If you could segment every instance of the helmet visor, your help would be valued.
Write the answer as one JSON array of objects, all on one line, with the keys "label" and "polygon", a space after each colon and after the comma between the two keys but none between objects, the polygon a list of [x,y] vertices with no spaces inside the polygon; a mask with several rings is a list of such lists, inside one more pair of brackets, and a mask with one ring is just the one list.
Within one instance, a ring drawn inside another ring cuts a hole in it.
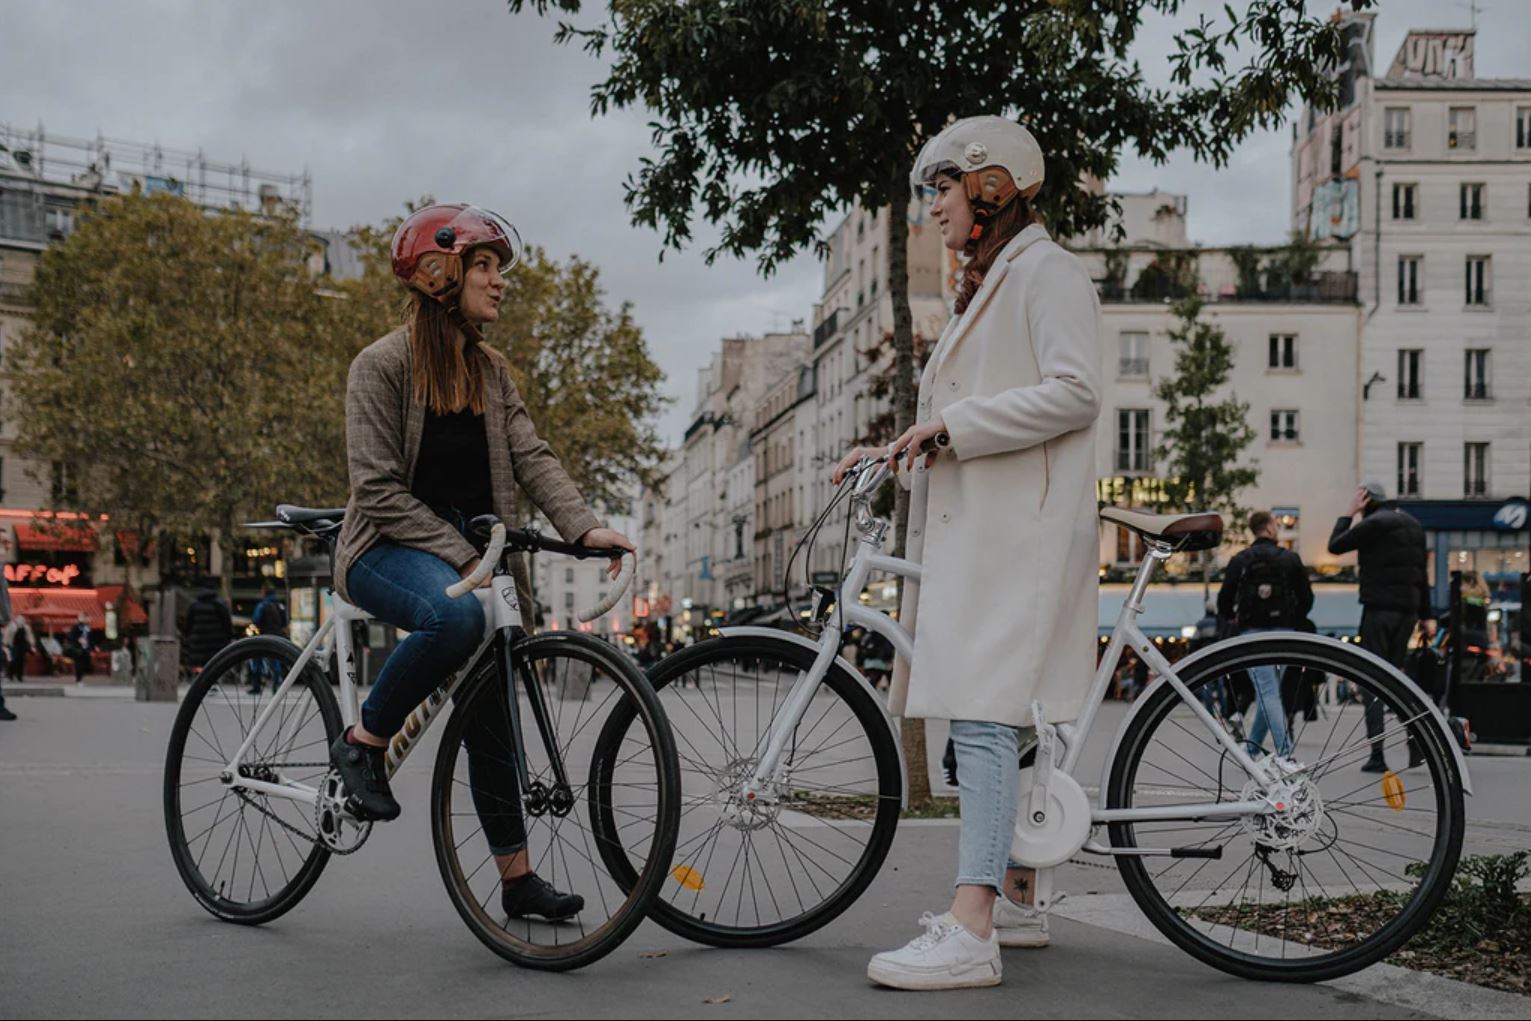
[{"label": "helmet visor", "polygon": [[456,247],[460,255],[470,247],[489,246],[498,251],[500,258],[500,275],[505,276],[521,261],[522,243],[518,233],[512,224],[499,214],[481,207],[465,206],[449,224],[456,235]]}]

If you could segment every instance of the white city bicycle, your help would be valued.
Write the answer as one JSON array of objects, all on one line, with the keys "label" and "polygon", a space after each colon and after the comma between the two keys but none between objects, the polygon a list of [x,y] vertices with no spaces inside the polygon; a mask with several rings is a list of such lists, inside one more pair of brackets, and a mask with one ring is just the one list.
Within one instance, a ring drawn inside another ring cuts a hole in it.
[{"label": "white city bicycle", "polygon": [[[476,572],[446,590],[455,597],[476,597],[485,609],[485,639],[464,668],[445,680],[409,715],[386,754],[391,779],[449,703],[455,705],[435,754],[429,809],[437,862],[451,900],[472,932],[493,951],[522,966],[561,970],[588,964],[617,947],[641,921],[665,874],[675,842],[680,789],[671,731],[652,688],[628,656],[590,635],[568,631],[527,636],[505,555],[520,551],[611,558],[623,552],[552,541],[530,531],[509,530],[488,514],[472,521],[471,532],[490,541]],[[198,903],[221,920],[252,925],[271,921],[294,907],[312,887],[332,855],[352,854],[366,841],[374,824],[357,815],[329,758],[329,748],[345,726],[359,719],[353,627],[371,618],[335,595],[330,616],[301,650],[283,637],[261,636],[237,640],[214,657],[187,691],[172,731],[163,782],[166,830],[177,869]],[[505,848],[524,842],[534,871],[561,889],[583,896],[583,907],[570,919],[515,918],[502,909],[494,842]],[[344,510],[280,506],[277,520],[248,526],[289,528],[334,544]],[[625,725],[620,747],[596,748],[606,715],[620,705]],[[620,597],[632,575],[630,558],[617,585],[583,620],[603,615]],[[619,843],[626,854],[620,878],[605,868],[601,846]],[[342,694],[338,703],[324,668],[331,640]],[[266,677],[282,677],[270,697],[250,696]]]},{"label": "white city bicycle", "polygon": [[[1038,868],[1038,905],[1054,904],[1051,869],[1080,853],[1113,857],[1134,900],[1166,937],[1209,965],[1249,978],[1312,982],[1349,973],[1385,957],[1423,926],[1448,889],[1460,851],[1469,774],[1437,707],[1400,672],[1367,652],[1335,640],[1293,632],[1251,635],[1214,645],[1171,665],[1136,622],[1156,567],[1173,554],[1218,546],[1224,524],[1218,514],[1153,515],[1106,507],[1100,517],[1139,533],[1148,548],[1077,721],[1052,723],[1038,717],[1035,782],[1023,792],[1013,846],[1016,861]],[[892,842],[907,788],[897,728],[872,686],[839,652],[845,630],[856,625],[885,636],[901,656],[912,657],[913,639],[897,622],[858,601],[873,571],[918,580],[921,566],[880,553],[887,524],[873,516],[870,497],[889,475],[886,463],[863,460],[799,544],[799,551],[846,498],[860,541],[836,592],[821,591],[812,616],[823,626],[816,639],[763,627],[731,627],[654,665],[649,674],[676,731],[684,795],[676,860],[651,916],[677,934],[718,946],[765,946],[801,938],[844,912],[873,880]],[[1242,733],[1203,704],[1215,684],[1239,687],[1242,675],[1259,666],[1278,670],[1287,694],[1328,679],[1343,681],[1352,699],[1321,719],[1288,709],[1294,742],[1290,759],[1245,744]],[[1125,647],[1145,659],[1157,677],[1117,730],[1093,799],[1073,774]],[[1380,699],[1390,716],[1377,741],[1399,761],[1406,742],[1423,763],[1403,773],[1369,776],[1358,770],[1373,749],[1362,722],[1367,698]],[[620,712],[606,726],[625,726]]]}]

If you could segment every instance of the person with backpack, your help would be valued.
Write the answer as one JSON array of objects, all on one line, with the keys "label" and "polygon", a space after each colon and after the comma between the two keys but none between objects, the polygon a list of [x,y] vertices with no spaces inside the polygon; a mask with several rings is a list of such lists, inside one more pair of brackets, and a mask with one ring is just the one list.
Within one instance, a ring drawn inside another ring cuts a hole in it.
[{"label": "person with backpack", "polygon": [[[276,597],[270,583],[262,585],[262,596],[252,613],[252,623],[261,635],[273,635],[286,638],[288,619],[287,614],[282,604]],[[251,685],[246,689],[248,694],[258,697],[262,692],[265,680],[269,678],[274,691],[283,679],[279,662],[273,659],[263,659],[255,663],[259,672],[254,675]]]},{"label": "person with backpack", "polygon": [[[1262,510],[1250,514],[1249,526],[1254,538],[1251,545],[1234,556],[1228,564],[1218,598],[1218,616],[1237,634],[1297,629],[1312,609],[1314,597],[1307,573],[1298,554],[1279,545],[1273,514]],[[1254,694],[1253,718],[1245,741],[1252,755],[1262,750],[1265,736],[1269,731],[1278,757],[1291,757],[1292,743],[1282,702],[1280,676],[1275,666],[1254,667],[1248,671]]]}]

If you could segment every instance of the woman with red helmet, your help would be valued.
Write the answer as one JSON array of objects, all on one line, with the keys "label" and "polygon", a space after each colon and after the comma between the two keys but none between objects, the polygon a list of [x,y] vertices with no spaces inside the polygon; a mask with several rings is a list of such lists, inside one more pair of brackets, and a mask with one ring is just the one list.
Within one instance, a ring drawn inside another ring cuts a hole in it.
[{"label": "woman with red helmet", "polygon": [[[467,523],[480,513],[510,518],[514,487],[519,485],[565,539],[594,547],[635,549],[625,536],[603,527],[547,444],[538,436],[500,353],[483,342],[482,327],[497,320],[507,274],[520,258],[520,239],[512,226],[498,214],[469,205],[435,205],[415,212],[400,225],[392,243],[392,270],[410,292],[403,325],[358,353],[350,368],[346,398],[346,434],[351,493],[336,551],[334,581],[339,596],[379,619],[411,633],[387,659],[356,723],[336,740],[330,755],[356,805],[370,818],[389,821],[401,812],[388,784],[384,750],[411,710],[476,651],[485,633],[485,614],[477,598],[449,598],[444,590],[478,567],[478,551],[465,535]],[[570,918],[584,907],[581,896],[560,892],[532,871],[514,769],[488,750],[505,743],[484,720],[481,735],[470,730],[467,741],[476,804],[480,790],[505,794],[486,798],[517,809],[477,806],[503,881],[503,907],[510,917]]]}]

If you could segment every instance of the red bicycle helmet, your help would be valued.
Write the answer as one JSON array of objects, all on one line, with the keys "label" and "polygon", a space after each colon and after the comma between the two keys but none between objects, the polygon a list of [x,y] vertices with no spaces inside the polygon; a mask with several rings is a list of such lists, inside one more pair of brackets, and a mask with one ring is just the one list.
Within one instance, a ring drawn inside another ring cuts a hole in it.
[{"label": "red bicycle helmet", "polygon": [[405,219],[396,232],[391,245],[392,266],[396,277],[408,286],[446,304],[459,293],[463,280],[463,254],[472,247],[490,246],[500,254],[500,274],[506,275],[520,261],[521,241],[515,229],[505,218],[489,210],[465,204],[441,204],[418,210]]}]

